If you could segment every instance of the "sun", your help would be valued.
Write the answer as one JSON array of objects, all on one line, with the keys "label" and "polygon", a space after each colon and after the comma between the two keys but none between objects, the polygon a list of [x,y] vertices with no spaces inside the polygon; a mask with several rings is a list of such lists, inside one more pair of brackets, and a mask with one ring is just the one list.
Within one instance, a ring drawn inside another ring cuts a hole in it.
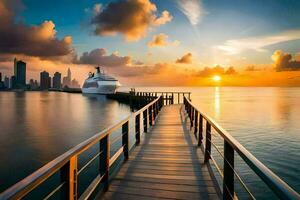
[{"label": "sun", "polygon": [[213,81],[217,82],[221,81],[221,76],[218,75],[214,75],[212,78]]}]

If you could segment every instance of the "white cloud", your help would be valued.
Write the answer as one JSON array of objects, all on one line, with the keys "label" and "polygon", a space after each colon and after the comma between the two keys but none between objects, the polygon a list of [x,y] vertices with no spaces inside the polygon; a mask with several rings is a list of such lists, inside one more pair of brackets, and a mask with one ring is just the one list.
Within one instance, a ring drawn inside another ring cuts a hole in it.
[{"label": "white cloud", "polygon": [[300,30],[290,30],[292,31],[288,31],[274,35],[265,36],[253,37],[238,39],[228,40],[222,45],[214,46],[218,49],[225,52],[225,53],[230,55],[235,54],[237,54],[245,50],[253,50],[261,52],[266,51],[265,47],[283,42],[285,42],[300,39]]},{"label": "white cloud", "polygon": [[197,25],[201,20],[203,13],[204,15],[204,10],[202,5],[201,0],[178,0],[179,9],[180,9],[182,13],[186,15],[186,16],[189,20],[192,25]]}]

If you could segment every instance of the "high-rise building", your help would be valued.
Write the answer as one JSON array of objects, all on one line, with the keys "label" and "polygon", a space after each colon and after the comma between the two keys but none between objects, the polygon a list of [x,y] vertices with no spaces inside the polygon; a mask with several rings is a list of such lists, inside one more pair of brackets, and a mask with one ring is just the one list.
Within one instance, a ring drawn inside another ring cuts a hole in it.
[{"label": "high-rise building", "polygon": [[14,62],[14,75],[16,78],[16,87],[18,88],[22,88],[26,87],[26,63],[20,60],[18,61],[15,57]]},{"label": "high-rise building", "polygon": [[16,77],[15,76],[11,76],[10,88],[12,89],[16,89]]},{"label": "high-rise building", "polygon": [[61,73],[57,72],[55,72],[53,78],[53,88],[58,89],[62,88],[61,87]]},{"label": "high-rise building", "polygon": [[46,90],[50,88],[51,84],[50,79],[51,81],[51,79],[48,72],[44,71],[40,73],[40,86],[41,90]]},{"label": "high-rise building", "polygon": [[71,87],[74,88],[80,88],[80,85],[76,79],[73,79],[71,83]]},{"label": "high-rise building", "polygon": [[4,86],[7,88],[9,88],[9,77],[5,76],[4,81]]},{"label": "high-rise building", "polygon": [[66,77],[63,77],[63,87],[67,87],[65,86],[70,87],[71,87],[71,80],[72,82],[71,76],[71,72],[70,68],[68,68],[67,75]]}]

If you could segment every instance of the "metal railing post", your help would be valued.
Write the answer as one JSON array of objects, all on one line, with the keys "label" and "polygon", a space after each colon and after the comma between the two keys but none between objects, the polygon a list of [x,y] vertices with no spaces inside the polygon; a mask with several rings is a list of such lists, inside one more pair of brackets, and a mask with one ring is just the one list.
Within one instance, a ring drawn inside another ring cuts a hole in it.
[{"label": "metal railing post", "polygon": [[200,114],[199,119],[199,126],[198,130],[199,128],[198,137],[198,146],[201,146],[203,137],[203,118],[202,114]]},{"label": "metal railing post", "polygon": [[135,120],[135,131],[136,145],[139,145],[140,143],[141,134],[140,133],[140,123],[141,119],[140,121],[141,114],[137,114],[139,115],[136,115]]},{"label": "metal railing post", "polygon": [[191,105],[191,109],[190,113],[191,111],[190,116],[190,127],[192,130],[193,125],[194,115],[194,109]]},{"label": "metal railing post", "polygon": [[129,156],[129,121],[128,121],[122,125],[122,141],[123,151],[125,159],[126,160],[128,160]]},{"label": "metal railing post", "polygon": [[198,125],[198,112],[199,111],[195,110],[195,115],[194,122],[195,120],[194,125],[194,134],[197,139]]},{"label": "metal railing post", "polygon": [[230,200],[234,199],[234,157],[234,150],[229,143],[225,140],[224,141],[224,168],[223,187],[223,199],[226,200]]},{"label": "metal railing post", "polygon": [[60,174],[61,180],[62,182],[66,182],[67,184],[66,191],[65,193],[61,193],[61,197],[65,199],[73,200],[77,200],[78,196],[77,198],[77,156],[74,156],[70,158],[70,159],[61,169],[61,176]]},{"label": "metal railing post", "polygon": [[106,136],[100,140],[100,157],[99,161],[100,161],[99,165],[100,171],[100,175],[104,177],[103,178],[101,182],[104,183],[104,191],[107,191],[109,186],[108,179],[109,181],[109,166],[110,152],[109,139],[109,135]]},{"label": "metal railing post", "polygon": [[144,132],[147,132],[148,125],[147,121],[148,117],[147,118],[148,111],[146,110],[144,111],[143,112],[143,122]]},{"label": "metal railing post", "polygon": [[206,135],[205,150],[205,157],[204,162],[206,162],[210,159],[211,149],[211,124],[208,122],[206,122]]}]

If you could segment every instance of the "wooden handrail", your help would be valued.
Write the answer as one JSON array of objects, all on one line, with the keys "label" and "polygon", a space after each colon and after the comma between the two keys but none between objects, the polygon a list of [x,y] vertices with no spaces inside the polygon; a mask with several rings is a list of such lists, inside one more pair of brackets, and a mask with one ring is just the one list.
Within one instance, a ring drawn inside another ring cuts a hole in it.
[{"label": "wooden handrail", "polygon": [[[267,185],[280,199],[300,200],[300,195],[261,162],[244,147],[233,137],[210,117],[205,113],[196,108],[188,98],[184,98],[184,105],[190,119],[194,120],[197,118],[193,117],[195,113],[200,115],[198,125],[202,128],[198,128],[199,132],[198,139],[202,138],[203,126],[203,122],[202,118],[206,120],[207,125],[206,132],[206,146],[204,150],[205,152],[205,163],[209,160],[211,156],[211,137],[210,139],[211,131],[211,126],[224,140],[224,160],[223,195],[223,199],[234,199],[234,183],[233,185],[234,177],[234,172],[233,174],[234,166],[234,152],[237,152],[238,154],[245,162]],[[199,141],[198,144],[201,145],[203,141]],[[191,122],[191,126],[195,123]]]},{"label": "wooden handrail", "polygon": [[[138,116],[140,117],[145,113],[151,113],[151,119],[153,120],[156,118],[159,111],[163,105],[163,100],[161,95],[139,110],[127,116],[115,124],[96,134],[92,137],[74,147],[60,156],[45,165],[33,173],[0,194],[0,199],[19,199],[25,196],[34,189],[41,184],[57,171],[61,170],[63,178],[62,179],[68,183],[68,193],[67,195],[68,199],[78,199],[77,186],[77,177],[78,173],[77,166],[77,159],[80,154],[94,145],[100,142],[100,167],[99,171],[100,173],[82,195],[91,195],[93,191],[100,182],[104,183],[106,190],[108,186],[108,180],[109,168],[118,157],[123,153],[125,158],[128,159],[129,153],[129,123],[130,119]],[[110,150],[109,137],[113,132],[122,127],[122,146],[111,159],[109,154]],[[140,131],[135,130],[137,135],[140,135]],[[88,197],[80,197],[80,199],[85,199]],[[139,123],[140,119],[135,121]]]}]

